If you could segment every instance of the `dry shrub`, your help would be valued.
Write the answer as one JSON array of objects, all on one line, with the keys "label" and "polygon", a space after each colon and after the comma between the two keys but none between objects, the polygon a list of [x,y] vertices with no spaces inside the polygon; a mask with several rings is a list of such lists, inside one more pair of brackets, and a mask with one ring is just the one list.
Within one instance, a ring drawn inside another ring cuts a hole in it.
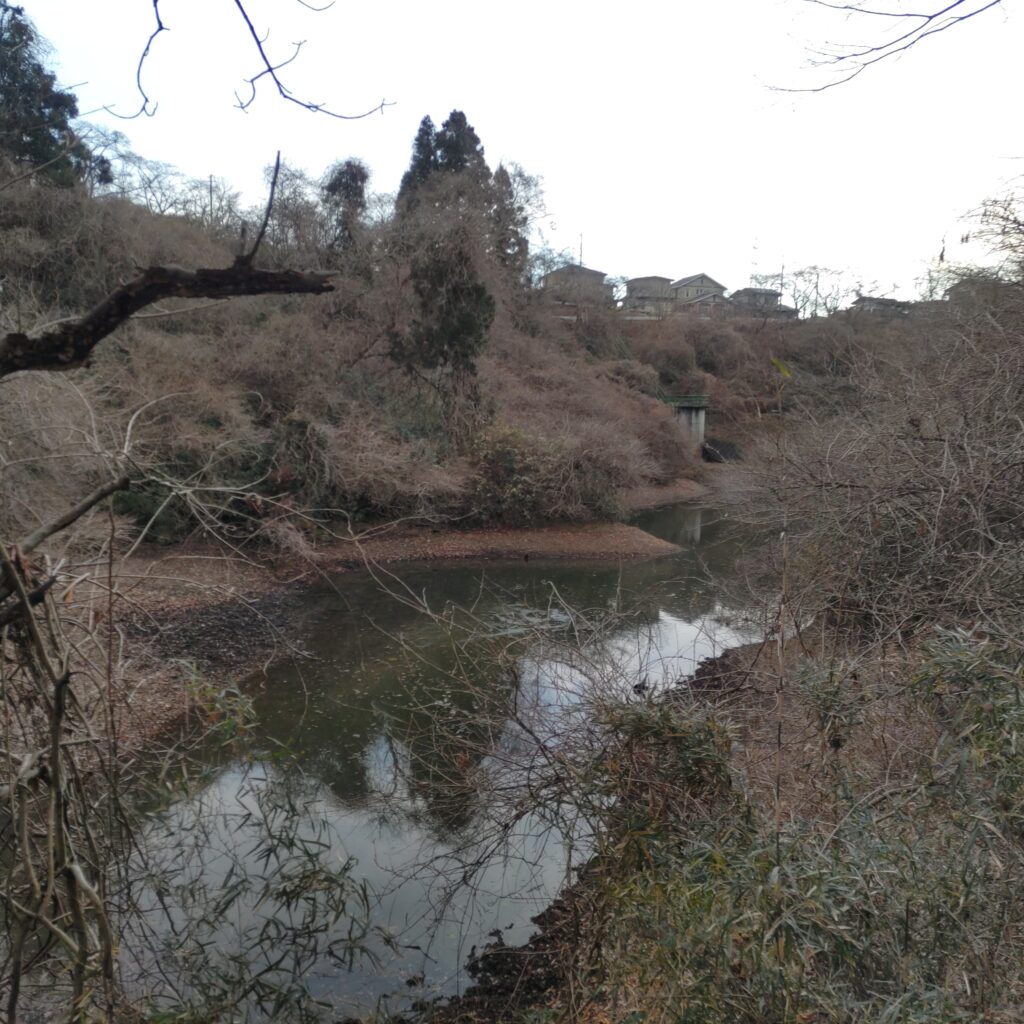
[{"label": "dry shrub", "polygon": [[[796,573],[811,607],[826,607],[852,625],[886,635],[905,633],[933,623],[984,622],[993,632],[1016,631],[1024,592],[1024,548],[1019,527],[1024,517],[1024,437],[1020,427],[1024,410],[1020,386],[1024,368],[1019,342],[1024,310],[1009,307],[966,325],[951,319],[920,334],[918,326],[908,323],[902,345],[885,344],[880,352],[864,352],[848,383],[853,392],[844,414],[794,432],[769,460],[762,500],[797,529]],[[891,338],[896,328],[879,329],[880,338]]]},{"label": "dry shrub", "polygon": [[611,381],[652,397],[660,397],[663,390],[660,386],[658,372],[654,367],[632,359],[624,359],[609,361],[601,364],[601,375]]},{"label": "dry shrub", "polygon": [[[0,273],[5,279],[5,307],[20,294],[37,296],[41,311],[52,317],[81,313],[142,267],[170,263],[192,266],[222,265],[230,261],[230,253],[198,227],[176,217],[160,217],[120,198],[95,199],[82,189],[58,189],[25,182],[5,190],[0,219]],[[22,328],[31,329],[39,324],[24,322]]]},{"label": "dry shrub", "polygon": [[693,347],[697,368],[720,377],[734,373],[752,360],[752,352],[746,339],[741,332],[729,324],[712,322],[693,321],[686,324],[685,336]]},{"label": "dry shrub", "polygon": [[679,321],[673,319],[647,322],[623,322],[622,329],[625,343],[635,359],[652,367],[657,371],[661,385],[671,390],[675,390],[680,381],[696,368],[696,359],[693,346],[687,338]]},{"label": "dry shrub", "polygon": [[482,383],[500,421],[529,435],[562,439],[571,464],[583,452],[589,460],[599,460],[610,483],[618,489],[673,480],[694,467],[690,450],[670,409],[664,403],[623,385],[604,374],[605,363],[594,365],[577,356],[573,359],[539,340],[518,336],[500,338],[501,355],[482,361]]},{"label": "dry shrub", "polygon": [[463,490],[463,481],[458,464],[439,465],[437,453],[426,441],[404,442],[373,408],[354,403],[336,425],[306,425],[305,440],[313,454],[297,459],[297,472],[305,474],[299,483],[304,499],[322,507],[354,510],[367,508],[380,512],[413,512],[444,511],[456,504]]},{"label": "dry shrub", "polygon": [[611,517],[622,513],[620,500],[623,489],[636,486],[643,480],[641,460],[644,454],[640,444],[621,441],[602,433],[598,424],[590,423],[586,432],[536,435],[500,424],[488,428],[477,438],[473,451],[476,472],[474,500],[475,511],[481,516],[516,523],[553,519],[583,520],[598,517]]},{"label": "dry shrub", "polygon": [[[95,394],[89,382],[55,374],[25,374],[6,380],[0,391],[0,528],[7,537],[17,538],[65,513],[86,494],[116,476],[114,460],[107,454],[119,446],[117,426],[96,412]],[[97,511],[78,524],[74,536],[80,542],[97,542],[110,532],[105,515]]]}]

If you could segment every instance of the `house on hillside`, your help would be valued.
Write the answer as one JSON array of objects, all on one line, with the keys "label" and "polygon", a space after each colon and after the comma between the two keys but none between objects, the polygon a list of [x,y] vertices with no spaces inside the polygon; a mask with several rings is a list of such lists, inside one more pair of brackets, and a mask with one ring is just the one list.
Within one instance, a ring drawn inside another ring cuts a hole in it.
[{"label": "house on hillside", "polygon": [[950,286],[945,293],[945,298],[953,309],[963,311],[1005,305],[1009,302],[1020,303],[1022,295],[1022,285],[1005,281],[993,276],[978,275],[964,278]]},{"label": "house on hillside", "polygon": [[723,296],[726,290],[725,286],[703,273],[699,273],[670,282],[669,288],[676,302],[680,304],[696,300],[706,299],[708,296],[715,295]]},{"label": "house on hillside", "polygon": [[672,314],[675,300],[671,288],[671,279],[667,277],[648,276],[629,279],[626,283],[626,294],[622,302],[622,309],[629,312],[660,317]]},{"label": "house on hillside", "polygon": [[605,281],[607,275],[603,272],[575,264],[567,264],[548,273],[541,280],[541,288],[543,296],[554,303],[570,305],[610,304],[613,300],[613,286]]},{"label": "house on hillside", "polygon": [[868,296],[861,295],[848,307],[848,312],[860,314],[866,314],[889,319],[901,318],[908,315],[910,303],[891,298]]},{"label": "house on hillside", "polygon": [[733,307],[732,313],[739,316],[754,316],[781,319],[796,318],[799,310],[781,303],[781,292],[773,289],[753,287],[747,287],[736,291],[729,297]]},{"label": "house on hillside", "polygon": [[730,303],[725,297],[725,286],[703,273],[674,280],[669,286],[674,302],[673,312],[682,315],[697,316],[703,318],[728,315]]}]

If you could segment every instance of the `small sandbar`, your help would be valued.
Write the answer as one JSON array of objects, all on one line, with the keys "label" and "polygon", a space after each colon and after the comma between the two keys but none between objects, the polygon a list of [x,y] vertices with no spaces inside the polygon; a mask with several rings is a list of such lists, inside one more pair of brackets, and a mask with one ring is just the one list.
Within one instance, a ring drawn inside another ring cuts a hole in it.
[{"label": "small sandbar", "polygon": [[505,527],[485,527],[457,530],[447,528],[403,527],[350,542],[337,543],[324,552],[327,561],[340,567],[358,565],[364,562],[383,564],[396,562],[483,559],[518,560],[614,560],[655,558],[673,554],[680,550],[678,546],[635,527],[619,523],[586,523],[517,528]]}]

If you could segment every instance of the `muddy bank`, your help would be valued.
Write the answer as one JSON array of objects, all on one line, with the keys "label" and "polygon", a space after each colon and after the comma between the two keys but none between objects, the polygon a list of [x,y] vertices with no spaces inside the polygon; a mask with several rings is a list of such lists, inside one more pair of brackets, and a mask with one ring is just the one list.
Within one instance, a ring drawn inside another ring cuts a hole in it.
[{"label": "muddy bank", "polygon": [[620,523],[588,523],[575,525],[550,525],[530,528],[484,527],[462,530],[447,529],[439,525],[405,526],[355,537],[348,541],[337,542],[321,551],[320,568],[342,569],[364,565],[477,559],[500,560],[617,560],[654,558],[676,553],[679,548],[640,529]]},{"label": "muddy bank", "polygon": [[520,1018],[534,1010],[539,1013],[565,1002],[571,972],[579,957],[580,927],[588,911],[587,882],[583,879],[572,885],[547,908],[531,919],[539,931],[524,945],[506,946],[499,931],[491,933],[495,940],[479,951],[472,950],[465,968],[473,982],[462,995],[420,1008],[418,1017],[412,1018],[422,1024],[480,1024]]}]

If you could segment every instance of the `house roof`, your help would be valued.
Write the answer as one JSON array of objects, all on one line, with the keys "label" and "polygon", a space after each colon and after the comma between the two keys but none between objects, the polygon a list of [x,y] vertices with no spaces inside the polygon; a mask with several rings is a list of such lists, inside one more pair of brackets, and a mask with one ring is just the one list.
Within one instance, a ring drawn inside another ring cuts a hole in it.
[{"label": "house roof", "polygon": [[555,269],[544,275],[545,278],[557,274],[569,273],[595,275],[604,278],[608,275],[604,272],[576,264],[566,264]]},{"label": "house roof", "polygon": [[746,287],[739,289],[733,293],[733,297],[743,294],[763,294],[781,296],[781,292],[775,289],[756,287]]},{"label": "house roof", "polygon": [[686,286],[692,284],[702,278],[705,278],[710,284],[725,291],[725,286],[716,281],[705,273],[702,272],[681,278],[672,282],[670,287],[674,288]]},{"label": "house roof", "polygon": [[671,282],[671,278],[654,275],[649,275],[647,276],[643,276],[631,278],[627,280],[627,284],[649,281]]}]

